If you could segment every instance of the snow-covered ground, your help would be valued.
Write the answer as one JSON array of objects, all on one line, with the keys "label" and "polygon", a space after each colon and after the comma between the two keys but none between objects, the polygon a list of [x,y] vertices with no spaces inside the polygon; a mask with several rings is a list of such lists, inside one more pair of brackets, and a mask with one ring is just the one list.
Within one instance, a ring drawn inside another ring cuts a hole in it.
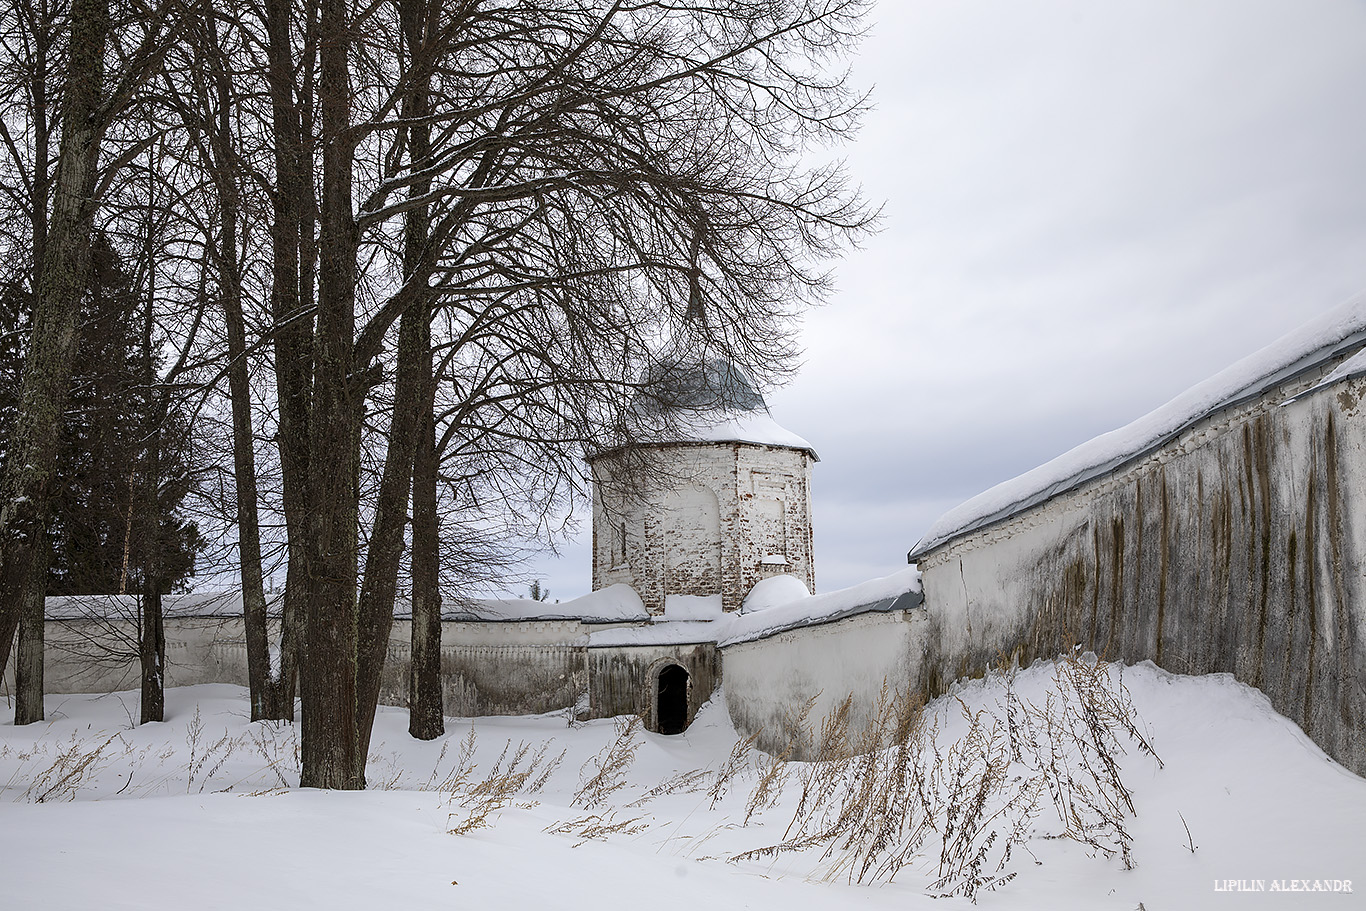
[{"label": "snow-covered ground", "polygon": [[[930,837],[889,883],[849,884],[840,844],[735,860],[737,855],[783,842],[812,765],[775,766],[763,755],[740,749],[719,696],[681,737],[653,736],[608,720],[572,725],[562,716],[456,720],[443,740],[421,744],[408,738],[404,711],[380,709],[366,793],[298,791],[294,727],[248,723],[242,689],[211,685],[169,691],[166,723],[135,727],[136,694],[49,697],[46,724],[0,727],[0,906],[7,909],[542,908],[968,908],[964,897],[934,900],[941,842]],[[1151,743],[1161,763],[1121,732],[1120,770],[1137,813],[1122,816],[1134,865],[1065,837],[1046,789],[1002,873],[1016,878],[978,896],[978,907],[1003,909],[1366,908],[1366,782],[1334,764],[1258,693],[1223,676],[1184,678],[1142,665],[1115,670],[1136,711],[1137,732]],[[987,805],[1026,786],[1029,762],[1008,764],[1007,719],[1054,701],[1053,719],[1085,720],[1062,712],[1055,664],[1043,664],[1019,673],[1010,689],[1003,678],[968,685],[926,709],[938,748],[940,784],[950,782],[955,740],[970,731],[969,714],[983,710],[968,754],[997,748],[1001,778]],[[766,771],[785,777],[786,785],[746,820]],[[1001,835],[985,848],[986,872],[994,871],[1013,820],[1006,812]],[[1351,880],[1351,892],[1279,892],[1284,887],[1336,881]],[[1098,843],[1114,845],[1116,833],[1093,830]],[[520,743],[529,750],[510,770]],[[595,787],[583,788],[607,764]]]}]

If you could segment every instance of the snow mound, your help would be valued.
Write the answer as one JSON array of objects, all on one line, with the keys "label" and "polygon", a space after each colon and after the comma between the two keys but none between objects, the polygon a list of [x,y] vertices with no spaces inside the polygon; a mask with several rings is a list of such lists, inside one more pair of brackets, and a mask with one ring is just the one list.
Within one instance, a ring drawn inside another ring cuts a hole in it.
[{"label": "snow mound", "polygon": [[751,613],[811,597],[811,593],[803,582],[794,576],[785,574],[761,580],[754,586],[744,600],[740,609],[741,614]]},{"label": "snow mound", "polygon": [[[953,538],[1014,515],[1148,454],[1208,415],[1256,397],[1292,377],[1366,345],[1366,294],[1362,294],[1291,332],[1128,425],[1095,438],[1022,475],[998,485],[952,509],[937,520],[908,553],[913,561]],[[1349,370],[1362,373],[1366,365],[1358,364]]]}]

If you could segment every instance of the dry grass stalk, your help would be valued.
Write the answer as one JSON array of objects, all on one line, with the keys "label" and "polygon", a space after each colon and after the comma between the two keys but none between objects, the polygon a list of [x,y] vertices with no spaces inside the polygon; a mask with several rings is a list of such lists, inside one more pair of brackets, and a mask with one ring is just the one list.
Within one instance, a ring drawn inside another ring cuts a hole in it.
[{"label": "dry grass stalk", "polygon": [[625,806],[632,808],[638,808],[661,796],[677,793],[691,793],[702,789],[703,784],[711,775],[710,771],[703,769],[695,769],[673,775],[645,793],[640,797]]},{"label": "dry grass stalk", "polygon": [[[59,751],[55,759],[35,776],[25,791],[16,798],[16,802],[31,802],[38,803],[73,800],[82,786],[89,784],[99,771],[114,758],[111,746],[116,739],[127,749],[127,744],[116,734],[94,746],[73,736],[69,744]],[[36,752],[18,755],[22,759],[32,759]],[[10,783],[19,774],[17,769]]]},{"label": "dry grass stalk", "polygon": [[[276,783],[269,790],[290,788],[291,784],[284,772],[287,767],[292,774],[293,780],[297,782],[299,773],[298,758],[298,740],[293,725],[286,725],[270,722],[259,722],[249,726],[248,735],[253,745],[266,761],[266,767],[276,779]],[[285,735],[282,742],[281,733]]]},{"label": "dry grass stalk", "polygon": [[573,820],[557,823],[543,830],[552,834],[567,835],[580,839],[573,847],[578,847],[590,840],[603,840],[612,835],[622,834],[629,835],[639,834],[648,828],[648,824],[642,822],[644,815],[623,819],[617,818],[615,809],[610,809],[602,814],[592,814]]},{"label": "dry grass stalk", "polygon": [[626,774],[633,762],[640,743],[639,735],[641,720],[637,715],[615,720],[616,737],[602,752],[585,762],[580,771],[581,785],[574,795],[571,804],[589,809],[605,804],[608,798],[626,785]]},{"label": "dry grass stalk", "polygon": [[[547,759],[548,743],[543,743],[534,753],[524,741],[514,750],[509,740],[487,775],[462,793],[454,792],[449,801],[463,807],[463,813],[448,813],[448,834],[463,835],[488,825],[491,817],[514,802],[517,797],[538,792],[562,760],[564,753],[552,760]],[[469,781],[467,772],[461,780]]]},{"label": "dry grass stalk", "polygon": [[199,709],[196,705],[195,713],[188,726],[186,736],[190,754],[187,770],[186,793],[190,792],[194,785],[196,778],[200,778],[199,793],[203,792],[210,779],[221,770],[237,746],[237,741],[226,732],[217,740],[205,746],[204,727]]},{"label": "dry grass stalk", "polygon": [[747,738],[737,741],[733,746],[727,759],[715,773],[707,791],[707,795],[710,801],[709,809],[715,809],[716,805],[725,795],[738,773],[748,765],[749,754],[760,735],[756,732]]}]

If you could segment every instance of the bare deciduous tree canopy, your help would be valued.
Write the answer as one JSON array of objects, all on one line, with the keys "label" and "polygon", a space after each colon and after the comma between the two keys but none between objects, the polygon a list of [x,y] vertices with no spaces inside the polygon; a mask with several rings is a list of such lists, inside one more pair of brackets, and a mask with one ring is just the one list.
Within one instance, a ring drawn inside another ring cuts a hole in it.
[{"label": "bare deciduous tree canopy", "polygon": [[[584,451],[630,446],[664,414],[634,409],[641,387],[670,363],[720,357],[767,384],[791,369],[796,318],[828,290],[828,260],[869,226],[872,216],[829,153],[853,131],[863,102],[842,68],[861,31],[867,0],[732,0],[711,4],[577,0],[300,0],[234,0],[197,19],[186,6],[159,11],[183,39],[141,68],[128,100],[180,158],[161,169],[179,241],[164,248],[160,269],[177,288],[197,287],[205,325],[188,371],[198,378],[198,414],[228,440],[218,514],[231,529],[246,598],[254,716],[291,717],[296,670],[302,698],[304,785],[360,787],[396,596],[410,585],[414,604],[413,735],[439,733],[439,584],[497,570],[515,538],[542,538],[582,490]],[[33,265],[36,287],[50,274],[32,226],[60,212],[62,169],[49,181],[39,145],[74,141],[74,127],[40,129],[33,102],[0,115],[15,139],[4,168],[27,175],[31,207],[7,206],[0,240]],[[280,662],[270,663],[263,578],[286,566]],[[113,179],[92,191],[93,211],[71,230],[126,217],[108,201]],[[11,62],[10,97],[32,83],[35,64]],[[54,331],[35,322],[28,347],[38,351]],[[5,13],[6,34],[23,29],[18,4]],[[10,481],[4,522],[24,501]],[[119,23],[149,12],[129,5]]]}]

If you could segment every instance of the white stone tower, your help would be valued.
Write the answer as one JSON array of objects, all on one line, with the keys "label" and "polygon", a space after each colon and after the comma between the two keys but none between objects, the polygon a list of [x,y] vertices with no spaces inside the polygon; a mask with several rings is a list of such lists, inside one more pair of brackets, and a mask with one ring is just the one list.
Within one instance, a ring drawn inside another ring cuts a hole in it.
[{"label": "white stone tower", "polygon": [[660,399],[685,429],[678,439],[645,445],[644,453],[654,467],[656,481],[643,489],[631,488],[623,477],[621,453],[607,452],[593,457],[593,589],[620,583],[632,585],[652,613],[661,613],[668,595],[718,596],[723,610],[736,611],[757,580],[778,574],[791,574],[815,591],[810,493],[811,467],[818,458],[810,443],[778,426],[749,379],[730,363],[712,360],[690,368],[674,367],[662,373]]}]

